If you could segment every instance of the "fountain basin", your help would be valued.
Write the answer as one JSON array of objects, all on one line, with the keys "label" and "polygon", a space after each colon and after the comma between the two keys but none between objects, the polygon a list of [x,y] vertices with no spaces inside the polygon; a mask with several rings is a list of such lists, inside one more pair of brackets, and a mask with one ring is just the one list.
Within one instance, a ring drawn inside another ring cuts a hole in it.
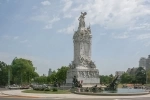
[{"label": "fountain basin", "polygon": [[130,96],[141,95],[145,95],[150,94],[150,92],[143,89],[126,89],[118,88],[117,91],[105,91],[93,93],[94,92],[79,92],[75,91],[72,93],[83,95],[90,95],[103,96]]}]

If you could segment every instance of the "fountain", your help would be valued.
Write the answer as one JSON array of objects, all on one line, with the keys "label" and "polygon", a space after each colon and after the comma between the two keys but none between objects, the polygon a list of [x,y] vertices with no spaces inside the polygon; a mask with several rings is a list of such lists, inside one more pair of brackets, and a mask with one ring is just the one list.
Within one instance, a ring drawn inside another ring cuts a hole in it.
[{"label": "fountain", "polygon": [[[87,95],[92,95],[107,96],[125,96],[140,95],[145,95],[150,93],[144,89],[140,89],[126,88],[117,88],[117,84],[118,86],[117,82],[118,76],[116,76],[114,80],[106,87],[103,89],[101,88],[103,87],[99,87],[96,85],[92,87],[83,88],[81,84],[77,81],[75,76],[74,75],[73,82],[75,88],[76,86],[76,89],[74,89],[73,93]],[[80,91],[81,90],[83,91]]]},{"label": "fountain", "polygon": [[86,27],[84,19],[87,14],[86,12],[82,13],[81,11],[81,14],[78,20],[79,20],[79,25],[77,31],[74,31],[73,39],[74,47],[74,60],[69,64],[69,68],[67,72],[66,85],[66,86],[71,87],[72,84],[72,88],[71,91],[78,94],[97,95],[136,95],[146,94],[149,93],[144,91],[146,90],[128,89],[123,89],[117,88],[117,82],[118,76],[116,76],[114,80],[103,90],[100,86],[99,70],[96,67],[95,63],[92,61],[91,56],[92,39],[92,35],[90,26],[88,27]]}]

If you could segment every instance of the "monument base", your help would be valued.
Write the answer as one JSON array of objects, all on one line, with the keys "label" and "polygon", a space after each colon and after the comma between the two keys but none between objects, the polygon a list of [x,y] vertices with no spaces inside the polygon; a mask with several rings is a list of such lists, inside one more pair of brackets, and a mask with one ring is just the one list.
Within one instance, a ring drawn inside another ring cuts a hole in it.
[{"label": "monument base", "polygon": [[66,84],[68,86],[72,86],[73,78],[75,75],[78,81],[80,81],[80,82],[84,88],[84,85],[86,87],[90,87],[96,85],[100,85],[100,82],[99,73],[98,69],[94,68],[90,68],[80,67],[78,68],[71,69],[71,68],[67,71],[67,75]]}]

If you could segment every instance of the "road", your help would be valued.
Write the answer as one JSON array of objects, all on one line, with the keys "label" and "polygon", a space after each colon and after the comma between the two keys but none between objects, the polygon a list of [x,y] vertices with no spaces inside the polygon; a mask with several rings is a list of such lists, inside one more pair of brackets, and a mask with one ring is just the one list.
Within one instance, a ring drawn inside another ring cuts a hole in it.
[{"label": "road", "polygon": [[112,98],[99,98],[95,99],[97,98],[91,99],[93,98],[89,99],[85,98],[87,99],[75,99],[71,98],[73,99],[67,98],[69,99],[65,98],[38,98],[32,99],[28,98],[24,98],[18,97],[20,98],[6,97],[0,97],[0,100],[150,100],[150,98],[145,98],[147,97],[141,98],[127,98],[129,99],[125,98],[127,99],[123,98],[122,99],[120,98],[116,99],[118,98],[115,99],[115,98],[110,99]]},{"label": "road", "polygon": [[0,91],[5,90],[9,90],[5,88],[0,88]]},{"label": "road", "polygon": [[[50,97],[52,98],[49,97],[45,98],[34,98],[30,99],[32,98],[18,97],[9,97],[11,96],[2,97],[0,94],[0,100],[150,100],[150,97],[145,97],[131,98],[88,98],[90,99],[84,98],[86,99],[82,98],[81,99],[77,98],[73,99],[74,98],[61,98],[59,97],[60,98],[53,97],[55,98]],[[6,90],[8,89],[0,88],[0,93],[2,90]]]}]

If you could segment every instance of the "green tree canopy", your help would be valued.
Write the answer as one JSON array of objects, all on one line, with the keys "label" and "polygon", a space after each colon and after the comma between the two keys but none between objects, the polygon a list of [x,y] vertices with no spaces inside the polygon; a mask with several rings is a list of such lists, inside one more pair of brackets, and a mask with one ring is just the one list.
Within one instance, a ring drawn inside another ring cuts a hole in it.
[{"label": "green tree canopy", "polygon": [[8,68],[9,64],[8,66],[5,62],[1,61],[0,62],[0,87],[2,85],[6,85],[8,81]]},{"label": "green tree canopy", "polygon": [[32,61],[26,59],[20,58],[15,58],[12,62],[12,67],[13,81],[15,83],[21,84],[24,83],[29,83],[30,82],[32,78],[39,76],[38,75],[35,71],[35,67],[33,67]]},{"label": "green tree canopy", "polygon": [[56,78],[56,72],[54,70],[51,75],[47,77],[47,78],[48,83],[54,83],[54,82]]},{"label": "green tree canopy", "polygon": [[127,73],[123,73],[125,74],[121,75],[120,79],[121,77],[121,81],[119,82],[124,83],[132,83],[132,76]]},{"label": "green tree canopy", "polygon": [[62,66],[63,67],[59,68],[56,74],[56,76],[59,82],[65,82],[66,80],[67,71],[69,68],[70,67]]},{"label": "green tree canopy", "polygon": [[145,84],[146,82],[146,72],[144,68],[143,67],[139,67],[136,72],[135,78],[137,83],[141,84]]}]

